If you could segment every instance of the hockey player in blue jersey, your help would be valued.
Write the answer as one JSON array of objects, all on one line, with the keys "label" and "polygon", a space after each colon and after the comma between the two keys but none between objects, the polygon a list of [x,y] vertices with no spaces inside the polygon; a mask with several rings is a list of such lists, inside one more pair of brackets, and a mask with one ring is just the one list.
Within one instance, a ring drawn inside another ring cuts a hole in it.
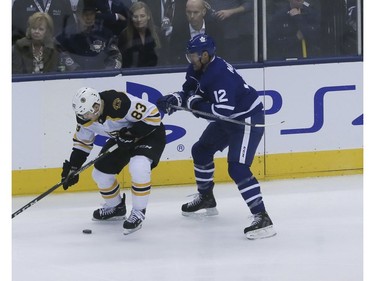
[{"label": "hockey player in blue jersey", "polygon": [[[191,216],[204,209],[206,215],[217,215],[216,202],[213,192],[214,184],[214,154],[218,151],[222,151],[228,147],[228,153],[227,157],[229,174],[236,184],[243,198],[254,217],[250,226],[243,229],[247,239],[254,239],[270,237],[276,234],[271,220],[266,211],[261,192],[259,182],[250,170],[256,151],[264,132],[264,127],[256,127],[241,125],[216,119],[211,121],[198,140],[192,147],[192,154],[194,165],[194,170],[198,193],[194,200],[182,206],[182,215]],[[182,86],[183,90],[161,97],[157,103],[159,110],[170,115],[177,110],[170,105],[183,106],[195,110],[256,124],[264,124],[264,114],[262,102],[255,89],[248,85],[232,66],[224,60],[216,55],[216,49],[213,39],[207,35],[200,34],[188,41],[186,57],[190,64],[186,74],[186,80]],[[204,116],[199,116],[195,113],[197,117],[208,118]]]}]

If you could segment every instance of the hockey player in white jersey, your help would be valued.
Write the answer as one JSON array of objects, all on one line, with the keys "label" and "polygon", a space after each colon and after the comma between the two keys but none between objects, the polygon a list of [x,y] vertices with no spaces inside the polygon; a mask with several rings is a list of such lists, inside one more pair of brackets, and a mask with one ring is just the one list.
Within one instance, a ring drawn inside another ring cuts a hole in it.
[{"label": "hockey player in white jersey", "polygon": [[164,126],[161,121],[161,117],[157,107],[153,104],[147,101],[125,93],[112,90],[100,92],[91,88],[85,87],[78,90],[73,98],[72,105],[76,115],[77,128],[73,138],[73,148],[69,159],[63,163],[62,180],[64,190],[78,182],[79,176],[73,176],[75,171],[83,165],[93,147],[95,136],[100,135],[110,137],[102,148],[101,153],[107,150],[117,143],[119,147],[95,163],[92,176],[98,187],[101,195],[105,202],[104,206],[93,212],[93,219],[100,221],[122,219],[126,218],[125,192],[121,198],[120,187],[115,176],[128,164],[131,177],[132,209],[130,214],[123,224],[124,235],[140,229],[145,218],[149,195],[151,190],[151,170],[157,166],[166,143],[166,135]]},{"label": "hockey player in white jersey", "polygon": [[[254,217],[253,223],[243,231],[248,239],[254,239],[270,237],[276,234],[271,220],[265,208],[259,182],[250,170],[256,150],[264,133],[264,127],[251,127],[223,121],[218,118],[211,121],[198,140],[192,147],[192,156],[194,164],[194,170],[198,193],[197,197],[192,201],[182,205],[182,215],[190,216],[204,210],[206,215],[217,215],[216,202],[213,194],[214,184],[214,154],[218,151],[222,151],[228,147],[228,173],[236,184],[244,200]],[[210,36],[200,34],[191,39],[188,43],[186,56],[190,64],[186,74],[186,80],[182,87],[183,91],[173,93],[160,98],[157,103],[160,110],[166,113],[171,114],[177,110],[170,105],[182,106],[210,114],[255,124],[264,124],[264,113],[262,101],[256,90],[247,84],[232,65],[216,55],[216,48],[213,40]]]}]

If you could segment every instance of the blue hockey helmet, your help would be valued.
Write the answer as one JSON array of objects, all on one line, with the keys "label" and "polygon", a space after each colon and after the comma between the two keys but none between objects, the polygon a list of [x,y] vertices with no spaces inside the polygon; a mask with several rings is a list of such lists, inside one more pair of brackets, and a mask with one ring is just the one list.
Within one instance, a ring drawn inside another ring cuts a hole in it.
[{"label": "blue hockey helmet", "polygon": [[210,56],[211,56],[215,55],[216,51],[216,47],[213,39],[209,36],[205,34],[199,34],[190,39],[187,45],[187,54],[198,53],[199,57],[204,51],[207,51]]}]

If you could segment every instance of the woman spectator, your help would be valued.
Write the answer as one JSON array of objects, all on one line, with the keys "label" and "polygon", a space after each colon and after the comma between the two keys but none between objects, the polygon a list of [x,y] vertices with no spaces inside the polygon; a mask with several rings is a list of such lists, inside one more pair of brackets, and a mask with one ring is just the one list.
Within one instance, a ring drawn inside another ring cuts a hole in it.
[{"label": "woman spectator", "polygon": [[150,8],[144,2],[140,1],[134,3],[130,8],[130,19],[128,25],[121,33],[119,37],[119,48],[122,54],[122,58],[123,62],[122,65],[124,68],[133,67],[139,67],[156,66],[158,61],[157,51],[161,46],[156,26],[155,27]]},{"label": "woman spectator", "polygon": [[12,73],[41,73],[57,71],[59,60],[59,54],[54,45],[53,36],[54,28],[52,18],[47,13],[37,12],[29,17],[28,22],[28,26],[26,32],[26,36],[16,41],[16,42],[12,48]]}]

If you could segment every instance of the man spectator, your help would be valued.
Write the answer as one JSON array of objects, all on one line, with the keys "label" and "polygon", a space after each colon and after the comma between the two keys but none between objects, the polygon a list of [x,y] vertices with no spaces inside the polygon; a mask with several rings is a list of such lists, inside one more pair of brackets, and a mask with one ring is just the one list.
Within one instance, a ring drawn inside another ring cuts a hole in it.
[{"label": "man spectator", "polygon": [[122,30],[126,28],[127,24],[127,20],[129,16],[129,8],[132,4],[131,0],[128,0],[126,5],[122,0],[96,0],[96,6],[99,12],[98,18],[103,19],[105,26],[109,29],[117,36],[121,33]]},{"label": "man spectator", "polygon": [[175,27],[175,32],[173,32],[170,39],[169,50],[169,63],[174,64],[186,64],[185,51],[185,45],[182,43],[188,41],[196,35],[201,34],[209,34],[215,41],[218,47],[218,55],[223,45],[219,42],[221,37],[220,29],[218,29],[216,19],[207,13],[206,2],[203,0],[187,0],[185,10],[185,15],[183,19],[179,25]]},{"label": "man spectator", "polygon": [[17,40],[25,36],[26,34],[27,22],[30,16],[36,12],[41,12],[48,13],[51,17],[53,21],[54,27],[54,35],[60,34],[65,28],[68,25],[72,22],[74,22],[73,12],[71,6],[70,0],[15,0],[12,7],[12,44]]},{"label": "man spectator", "polygon": [[268,59],[287,59],[304,58],[318,56],[320,53],[320,42],[319,38],[320,32],[320,14],[311,3],[303,0],[286,0],[283,7],[282,5],[270,18],[267,30],[267,41]]},{"label": "man spectator", "polygon": [[209,12],[218,19],[218,23],[217,28],[221,29],[224,51],[218,51],[218,54],[226,58],[227,61],[233,63],[233,62],[244,61],[248,62],[253,60],[254,47],[253,49],[254,40],[253,37],[254,21],[253,10],[254,12],[253,0],[207,0],[211,8]]},{"label": "man spectator", "polygon": [[155,26],[159,29],[159,36],[161,43],[162,48],[160,51],[158,63],[160,65],[167,65],[171,63],[170,58],[170,51],[174,51],[169,49],[170,40],[172,35],[180,30],[180,25],[184,26],[186,23],[185,8],[187,0],[143,0],[150,8],[152,12],[153,17]]}]

